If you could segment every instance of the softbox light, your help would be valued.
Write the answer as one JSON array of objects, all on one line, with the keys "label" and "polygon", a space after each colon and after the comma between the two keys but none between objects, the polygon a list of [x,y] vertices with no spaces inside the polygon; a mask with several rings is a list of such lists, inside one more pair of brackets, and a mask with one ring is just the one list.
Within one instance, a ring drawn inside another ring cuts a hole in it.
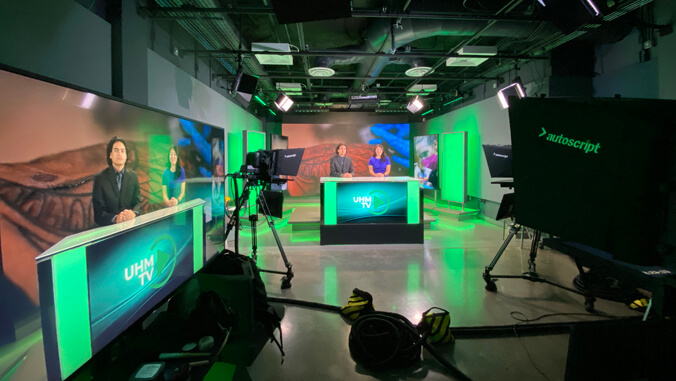
[{"label": "softbox light", "polygon": [[280,110],[284,112],[286,112],[291,108],[294,103],[293,100],[283,93],[280,93],[278,97],[276,98],[275,103],[276,107]]},{"label": "softbox light", "polygon": [[424,105],[424,102],[417,95],[407,106],[407,108],[410,112],[415,114],[416,113],[423,109]]},{"label": "softbox light", "polygon": [[516,82],[498,91],[497,95],[500,103],[503,109],[509,108],[508,99],[511,96],[516,96],[519,98],[525,98],[525,93],[523,89],[519,83]]}]

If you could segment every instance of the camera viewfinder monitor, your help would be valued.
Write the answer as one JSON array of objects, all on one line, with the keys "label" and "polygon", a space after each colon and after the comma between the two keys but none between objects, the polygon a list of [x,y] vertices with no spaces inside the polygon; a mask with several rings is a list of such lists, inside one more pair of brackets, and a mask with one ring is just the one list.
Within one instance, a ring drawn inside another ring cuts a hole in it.
[{"label": "camera viewfinder monitor", "polygon": [[274,150],[275,164],[273,175],[297,176],[298,172],[305,150],[304,148],[296,148],[292,149]]},{"label": "camera viewfinder monitor", "polygon": [[513,177],[512,172],[512,149],[511,145],[483,145],[485,155],[490,174],[492,178],[500,178],[504,177],[508,178]]}]

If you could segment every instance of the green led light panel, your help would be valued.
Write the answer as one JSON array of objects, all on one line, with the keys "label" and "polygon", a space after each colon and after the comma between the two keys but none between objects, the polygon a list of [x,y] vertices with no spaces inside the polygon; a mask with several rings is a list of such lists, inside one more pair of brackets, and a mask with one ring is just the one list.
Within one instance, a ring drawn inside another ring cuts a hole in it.
[{"label": "green led light panel", "polygon": [[246,150],[247,153],[251,152],[255,152],[261,149],[265,150],[265,137],[266,137],[265,133],[252,131],[246,131],[246,141],[247,145]]},{"label": "green led light panel", "polygon": [[412,224],[416,224],[420,223],[420,184],[416,181],[407,181],[407,223]]},{"label": "green led light panel", "polygon": [[[266,146],[265,139],[266,141],[266,134],[262,132],[250,131],[246,130],[248,131],[244,131],[245,135],[245,152],[244,156],[246,156],[246,153],[255,152],[259,150],[265,150]],[[253,213],[253,210],[255,207],[258,196],[259,188],[251,188],[251,192],[249,198],[250,213]],[[246,157],[243,157],[244,163],[246,162]]]},{"label": "green led light panel", "polygon": [[54,257],[53,264],[54,304],[57,340],[62,378],[65,379],[92,357],[91,342],[86,255],[86,250],[84,245]]},{"label": "green led light panel", "polygon": [[204,253],[204,235],[203,210],[204,206],[203,204],[194,208],[192,212],[193,216],[193,257],[194,271],[195,273],[203,267]]},{"label": "green led light panel", "polygon": [[335,225],[337,222],[337,215],[336,188],[337,182],[324,182],[324,225]]},{"label": "green led light panel", "polygon": [[454,202],[463,203],[466,201],[467,187],[467,134],[464,130],[463,132],[443,133],[441,137],[440,179],[441,187],[441,199]]}]

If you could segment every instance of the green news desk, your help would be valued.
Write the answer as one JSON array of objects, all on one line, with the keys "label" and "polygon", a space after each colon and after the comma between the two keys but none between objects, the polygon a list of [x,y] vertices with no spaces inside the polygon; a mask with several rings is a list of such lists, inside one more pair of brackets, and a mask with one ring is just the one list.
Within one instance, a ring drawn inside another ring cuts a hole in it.
[{"label": "green news desk", "polygon": [[[36,258],[37,264],[47,380],[62,380],[72,375],[84,365],[164,300],[202,268],[205,262],[203,247],[204,238],[203,223],[204,200],[196,199],[176,206],[161,209],[122,223],[101,227],[66,237]],[[112,376],[104,379],[119,379]]]},{"label": "green news desk", "polygon": [[320,181],[321,185],[320,245],[343,244],[400,244],[407,243],[422,244],[424,240],[421,188],[418,180],[410,177],[356,177],[352,178],[322,177]]}]

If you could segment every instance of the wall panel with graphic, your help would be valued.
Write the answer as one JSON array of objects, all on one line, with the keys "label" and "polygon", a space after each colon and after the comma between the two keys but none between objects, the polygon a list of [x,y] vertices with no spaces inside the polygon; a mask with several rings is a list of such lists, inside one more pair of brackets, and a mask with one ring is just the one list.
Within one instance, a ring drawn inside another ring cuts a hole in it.
[{"label": "wall panel with graphic", "polygon": [[288,137],[288,148],[306,148],[298,174],[293,181],[288,183],[288,191],[291,196],[319,196],[319,178],[329,176],[331,158],[336,155],[336,148],[339,143],[347,144],[347,155],[352,159],[356,176],[369,176],[368,161],[373,155],[375,144],[382,144],[385,149],[385,153],[391,160],[392,164],[390,176],[409,176],[409,153],[410,149],[409,136],[409,123],[395,124],[361,123],[357,121],[352,123],[336,124],[296,124],[286,123],[282,125],[282,134]]},{"label": "wall panel with graphic", "polygon": [[[0,320],[7,320],[10,324],[22,318],[15,314],[28,314],[39,303],[35,257],[66,236],[96,227],[93,216],[91,196],[94,176],[106,167],[106,145],[112,136],[123,137],[128,143],[128,167],[136,172],[140,181],[142,210],[148,212],[165,207],[162,195],[162,177],[167,167],[170,147],[177,147],[186,178],[186,200],[199,197],[206,200],[209,217],[205,230],[209,233],[223,231],[223,192],[213,194],[214,181],[223,181],[224,147],[225,138],[223,129],[152,110],[127,104],[98,95],[28,77],[0,69],[0,194],[0,286],[0,301],[26,307],[12,310],[12,316],[0,316]],[[11,328],[7,337],[0,337],[0,344],[14,340]],[[207,239],[215,250],[213,240]]]}]

